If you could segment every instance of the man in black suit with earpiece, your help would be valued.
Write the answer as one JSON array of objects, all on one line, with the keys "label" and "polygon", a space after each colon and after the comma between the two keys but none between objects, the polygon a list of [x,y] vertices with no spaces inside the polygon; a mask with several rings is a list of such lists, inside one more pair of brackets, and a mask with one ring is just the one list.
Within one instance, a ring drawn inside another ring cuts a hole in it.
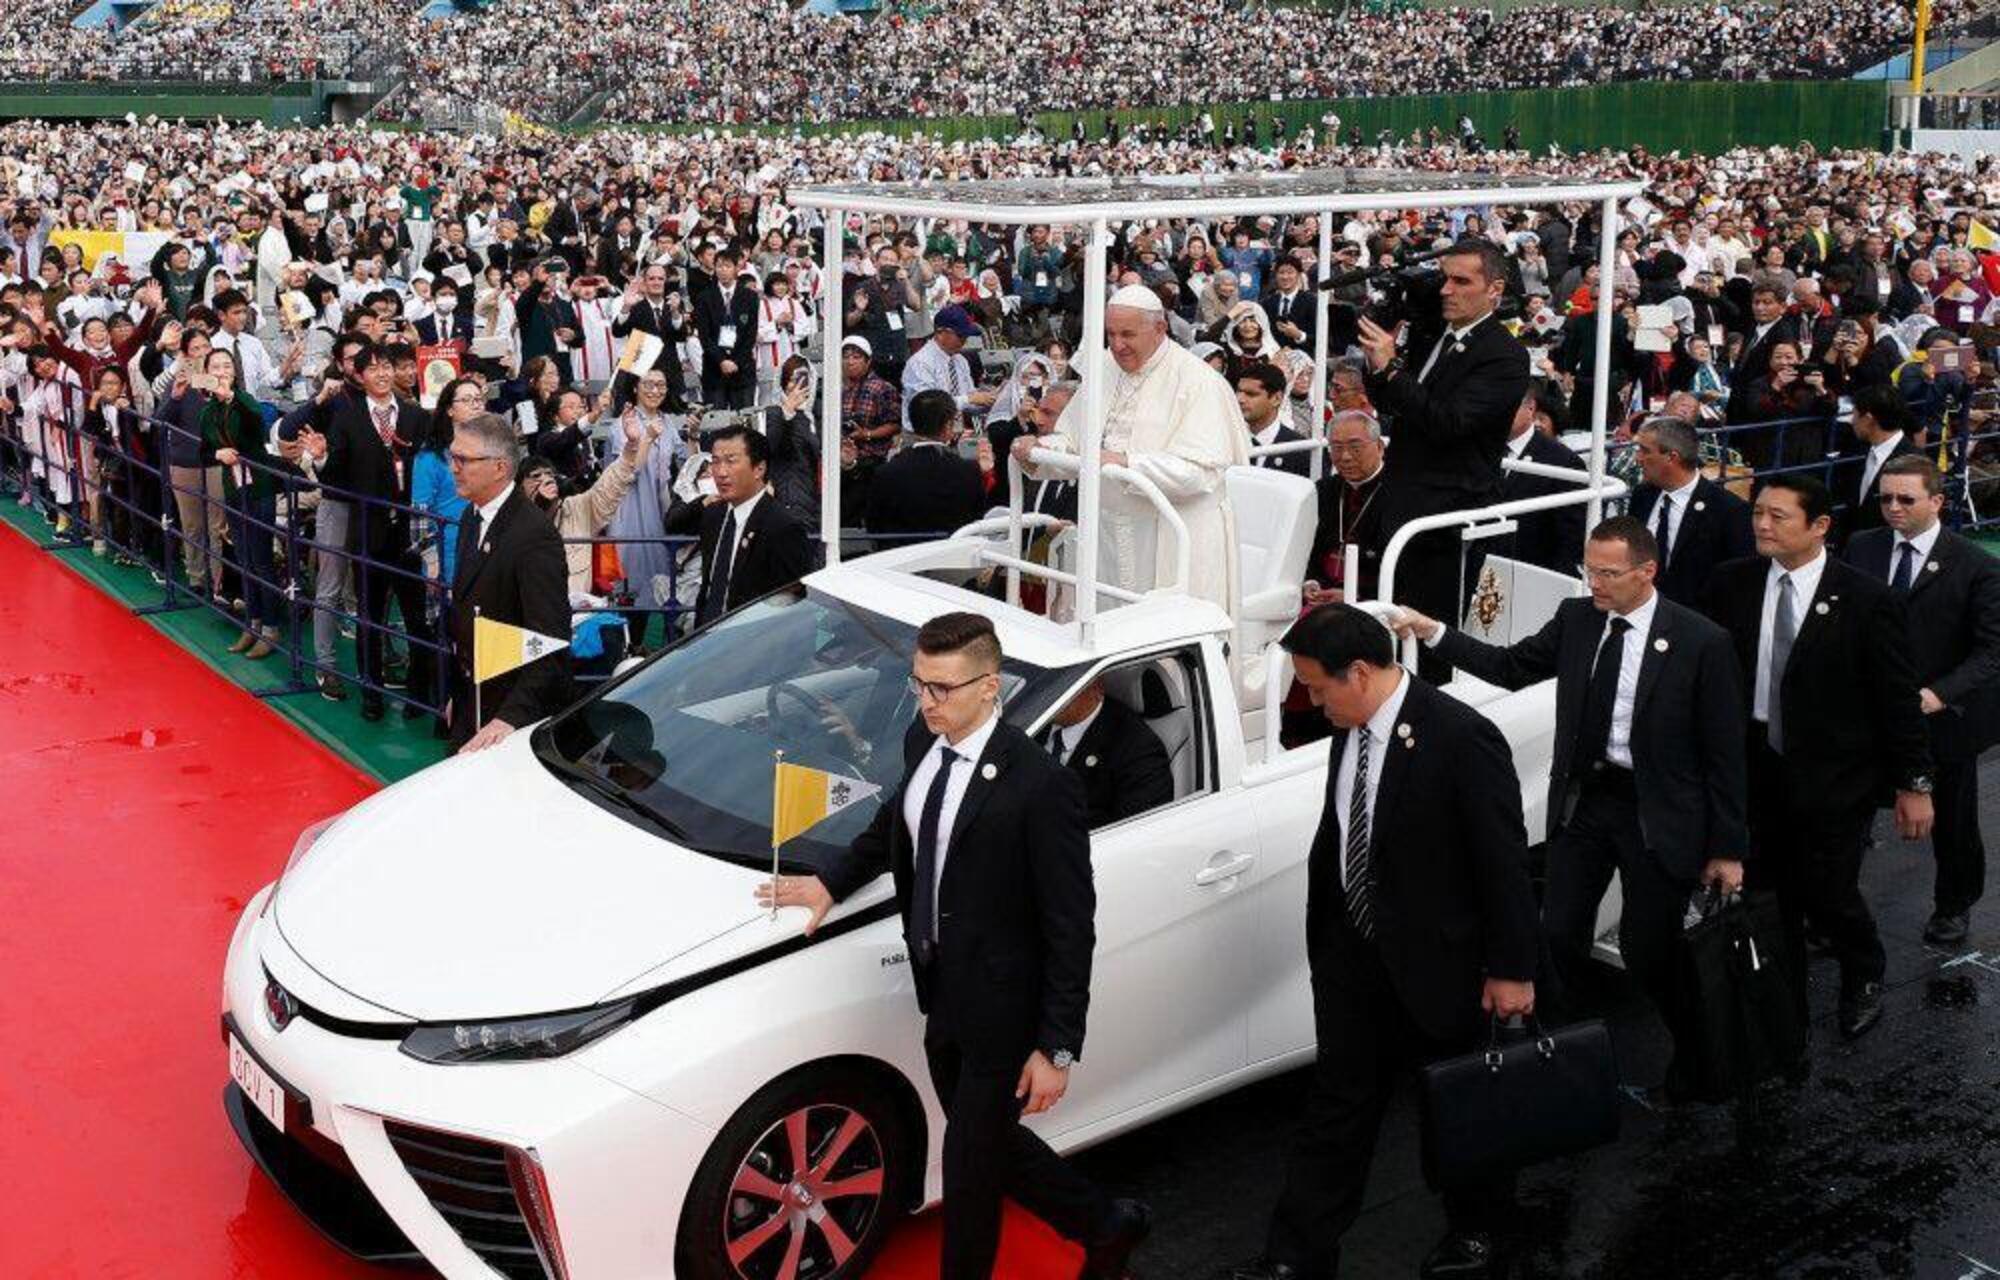
[{"label": "man in black suit with earpiece", "polygon": [[709,442],[710,458],[709,476],[718,491],[710,502],[679,504],[668,513],[664,522],[668,534],[698,533],[703,578],[695,616],[695,626],[705,626],[727,612],[780,587],[794,583],[812,569],[811,549],[805,528],[766,490],[770,448],[763,434],[739,425],[716,432]]},{"label": "man in black suit with earpiece", "polygon": [[989,1280],[998,1248],[1003,1194],[1087,1249],[1079,1280],[1123,1280],[1129,1255],[1149,1230],[1149,1214],[1137,1201],[1112,1200],[1018,1121],[1058,1105],[1082,1056],[1094,942],[1095,898],[1082,785],[999,713],[1001,651],[991,621],[975,613],[950,613],[931,619],[917,633],[912,679],[921,719],[906,734],[903,780],[848,851],[814,876],[781,876],[757,891],[765,904],[807,908],[810,935],[834,906],[887,871],[893,875],[919,1008],[927,1015],[924,1034],[929,1070],[947,1122],[943,1143],[944,1221],[940,1280]]}]

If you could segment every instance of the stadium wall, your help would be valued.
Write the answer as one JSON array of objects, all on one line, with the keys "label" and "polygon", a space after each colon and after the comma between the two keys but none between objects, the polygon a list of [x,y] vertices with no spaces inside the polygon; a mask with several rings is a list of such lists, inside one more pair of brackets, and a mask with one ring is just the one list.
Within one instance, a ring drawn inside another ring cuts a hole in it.
[{"label": "stadium wall", "polygon": [[[1433,125],[1453,135],[1460,114],[1469,115],[1490,142],[1511,122],[1519,129],[1523,146],[1540,151],[1552,144],[1571,151],[1643,145],[1655,151],[1721,152],[1735,146],[1812,143],[1820,147],[1881,147],[1885,138],[1887,83],[1844,80],[1784,82],[1643,82],[1558,89],[1280,103],[1270,102],[1082,113],[1088,136],[1101,136],[1108,113],[1127,126],[1143,121],[1174,126],[1212,110],[1218,126],[1254,115],[1266,140],[1272,118],[1284,118],[1290,136],[1332,111],[1371,141],[1385,127],[1399,138]],[[80,119],[142,116],[260,120],[271,125],[327,122],[338,96],[332,83],[300,83],[274,86],[61,83],[13,86],[0,84],[0,119],[27,117]],[[934,120],[864,121],[795,127],[813,135],[877,130],[901,134],[926,133],[951,139],[1010,138],[1018,127],[1012,116],[985,116]],[[1036,123],[1049,136],[1068,137],[1075,113],[1041,113]],[[654,126],[662,132],[695,132],[705,125]],[[795,126],[773,125],[758,131],[789,134]]]}]

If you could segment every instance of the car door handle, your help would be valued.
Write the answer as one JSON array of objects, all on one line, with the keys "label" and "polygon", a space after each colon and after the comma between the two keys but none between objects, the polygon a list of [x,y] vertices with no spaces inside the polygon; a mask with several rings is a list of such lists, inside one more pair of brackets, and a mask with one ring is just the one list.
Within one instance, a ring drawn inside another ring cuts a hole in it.
[{"label": "car door handle", "polygon": [[1194,883],[1198,886],[1207,886],[1239,876],[1254,864],[1255,855],[1246,853],[1229,857],[1225,861],[1211,862],[1195,874]]}]

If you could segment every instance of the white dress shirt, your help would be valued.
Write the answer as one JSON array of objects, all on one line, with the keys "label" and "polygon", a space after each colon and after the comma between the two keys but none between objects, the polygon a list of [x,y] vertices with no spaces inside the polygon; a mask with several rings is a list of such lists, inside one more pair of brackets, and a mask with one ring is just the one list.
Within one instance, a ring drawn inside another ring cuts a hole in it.
[{"label": "white dress shirt", "polygon": [[948,746],[961,758],[953,764],[939,814],[938,842],[932,900],[935,910],[956,817],[973,774],[999,722],[997,706],[983,723],[968,733],[954,746],[941,735],[937,736],[912,775],[905,791],[902,809],[913,851],[919,846],[922,811],[933,781],[942,762],[942,749]]},{"label": "white dress shirt", "polygon": [[224,330],[217,330],[211,337],[212,348],[231,351],[241,371],[244,387],[253,398],[261,401],[273,399],[278,385],[278,366],[261,340],[247,333],[233,335]]},{"label": "white dress shirt", "polygon": [[1341,867],[1342,884],[1345,889],[1347,871],[1345,853],[1356,763],[1355,758],[1358,735],[1365,731],[1370,738],[1367,786],[1367,809],[1371,839],[1374,833],[1374,815],[1384,763],[1396,737],[1394,730],[1410,686],[1410,675],[1399,671],[1398,684],[1361,729],[1350,731],[1346,737],[1339,763],[1334,794],[1340,833]]},{"label": "white dress shirt", "polygon": [[490,535],[497,515],[516,487],[513,481],[509,481],[494,498],[476,508],[480,520],[479,533],[482,544]]},{"label": "white dress shirt", "polygon": [[[1654,510],[1649,515],[1648,527],[1657,535],[1660,510],[1658,503],[1671,501],[1666,508],[1666,560],[1670,560],[1673,548],[1678,545],[1680,529],[1693,500],[1693,495],[1701,478],[1698,472],[1683,485],[1673,491],[1662,491]],[[1667,564],[1663,561],[1660,567],[1664,569]]]},{"label": "white dress shirt", "polygon": [[731,549],[731,571],[734,571],[736,553],[740,551],[744,534],[747,529],[748,522],[756,506],[765,494],[764,488],[758,488],[747,498],[730,506],[735,518],[736,540]]},{"label": "white dress shirt", "polygon": [[[1769,684],[1771,668],[1771,650],[1776,609],[1779,594],[1778,583],[1788,572],[1774,559],[1769,568],[1761,613],[1753,698],[1753,718],[1760,722],[1769,722]],[[1792,581],[1794,608],[1799,630],[1803,630],[1827,560],[1823,547],[1815,559],[1788,573]]]},{"label": "white dress shirt", "polygon": [[1509,438],[1506,442],[1506,447],[1510,456],[1515,460],[1519,460],[1523,458],[1530,443],[1534,428],[1529,429]]},{"label": "white dress shirt", "polygon": [[1861,501],[1867,501],[1871,490],[1883,467],[1903,440],[1905,434],[1899,431],[1870,446],[1864,462],[1864,470],[1858,495]]},{"label": "white dress shirt", "polygon": [[920,391],[935,389],[947,392],[962,412],[969,407],[974,385],[969,363],[964,355],[947,353],[934,339],[911,355],[903,370],[903,424],[906,431],[910,429],[909,406]]},{"label": "white dress shirt", "polygon": [[1911,538],[1897,533],[1892,547],[1885,579],[1893,583],[1902,546],[1908,545],[1913,548],[1911,580],[1913,586],[1936,546],[1942,526],[1935,522],[1927,529]]},{"label": "white dress shirt", "polygon": [[1617,660],[1620,664],[1612,715],[1606,746],[1606,759],[1623,768],[1632,769],[1631,732],[1640,671],[1658,603],[1658,592],[1649,593],[1645,602],[1624,614],[1606,614],[1605,623],[1607,635],[1611,617],[1622,617],[1630,624],[1622,639],[1620,653],[1613,655],[1604,650],[1602,636],[1597,661]]}]

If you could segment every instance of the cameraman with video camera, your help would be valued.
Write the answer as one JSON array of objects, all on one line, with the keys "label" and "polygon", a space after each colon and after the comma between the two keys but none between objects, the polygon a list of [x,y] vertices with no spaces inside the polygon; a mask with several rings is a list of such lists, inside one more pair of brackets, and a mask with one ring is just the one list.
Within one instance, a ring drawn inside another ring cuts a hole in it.
[{"label": "cameraman with video camera", "polygon": [[[1390,443],[1380,502],[1384,543],[1404,524],[1429,515],[1486,505],[1499,499],[1503,456],[1512,420],[1530,384],[1527,350],[1494,318],[1508,281],[1505,256],[1489,242],[1461,239],[1440,256],[1434,295],[1428,280],[1404,276],[1406,344],[1399,350],[1396,330],[1381,323],[1392,315],[1364,313],[1358,321],[1358,337],[1369,367],[1366,381],[1371,401],[1380,409]],[[1395,600],[1434,616],[1457,618],[1462,601],[1457,528],[1418,535],[1404,552],[1395,579]],[[1465,585],[1470,585],[1478,565],[1467,566]]]}]

